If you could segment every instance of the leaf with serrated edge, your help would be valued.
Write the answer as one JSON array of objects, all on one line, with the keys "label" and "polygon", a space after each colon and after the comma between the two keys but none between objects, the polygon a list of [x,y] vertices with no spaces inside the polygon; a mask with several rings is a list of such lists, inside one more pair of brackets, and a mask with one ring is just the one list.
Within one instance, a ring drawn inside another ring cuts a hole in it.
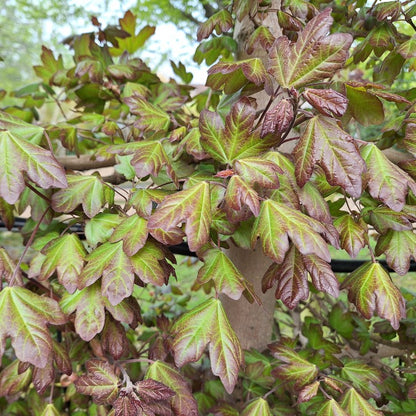
[{"label": "leaf with serrated edge", "polygon": [[39,279],[41,280],[49,278],[56,269],[59,281],[69,293],[73,293],[76,289],[78,284],[78,278],[83,267],[86,252],[81,242],[76,234],[65,234],[65,235],[54,240],[49,243],[43,248],[42,253],[46,256],[41,268]]},{"label": "leaf with serrated edge", "polygon": [[73,295],[65,294],[60,301],[60,305],[65,314],[70,314],[76,311],[75,324],[75,331],[84,341],[89,342],[92,338],[103,330],[105,319],[105,309],[102,295],[101,294],[100,287],[98,283],[87,287],[80,291],[76,291]]},{"label": "leaf with serrated edge", "polygon": [[183,315],[175,324],[172,330],[175,335],[172,347],[174,351],[175,362],[179,367],[189,362],[197,361],[202,355],[207,344],[209,344],[209,348],[211,367],[213,374],[219,376],[227,392],[231,394],[237,381],[239,369],[243,361],[243,354],[240,343],[229,323],[221,303],[218,299],[210,299]]},{"label": "leaf with serrated edge", "polygon": [[52,197],[52,206],[55,211],[65,213],[71,212],[81,205],[86,215],[90,218],[94,217],[100,210],[106,202],[106,192],[110,191],[114,195],[114,190],[106,190],[102,179],[96,175],[82,176],[84,175],[67,175],[68,187],[55,193]]},{"label": "leaf with serrated edge", "polygon": [[251,402],[246,406],[241,414],[241,416],[272,416],[272,413],[268,404],[266,400],[262,398],[257,398],[259,399],[256,399]]},{"label": "leaf with serrated edge", "polygon": [[203,23],[199,26],[197,34],[197,38],[198,42],[209,37],[209,36],[214,30],[219,35],[230,30],[233,26],[233,19],[229,11],[225,9],[223,9],[214,14],[208,18],[208,20]]},{"label": "leaf with serrated edge", "polygon": [[291,348],[280,343],[278,344],[271,344],[270,348],[274,357],[284,362],[273,370],[273,374],[285,381],[294,382],[294,387],[299,390],[305,386],[313,382],[318,374],[318,367],[303,358]]},{"label": "leaf with serrated edge", "polygon": [[365,175],[368,191],[372,197],[381,201],[394,211],[401,211],[405,203],[406,196],[409,188],[416,193],[416,184],[407,173],[391,162],[377,146],[369,143],[361,147],[361,154],[367,165],[367,171]]},{"label": "leaf with serrated edge", "polygon": [[276,79],[279,85],[286,88],[292,87],[297,88],[307,84],[328,78],[332,78],[335,72],[343,67],[345,61],[348,55],[348,50],[353,40],[351,35],[344,33],[337,33],[328,35],[333,20],[330,15],[331,9],[327,8],[308,22],[295,43],[291,44],[289,40],[286,36],[282,36],[277,39],[270,51],[270,62],[269,71]]},{"label": "leaf with serrated edge", "polygon": [[334,225],[338,231],[340,235],[340,240],[341,246],[351,257],[355,258],[358,254],[361,249],[365,247],[368,241],[368,230],[367,225],[362,218],[355,219],[352,215],[347,214],[338,218],[334,221]]},{"label": "leaf with serrated edge", "polygon": [[316,416],[349,416],[342,408],[334,399],[330,399],[324,403],[317,413]]},{"label": "leaf with serrated edge", "polygon": [[273,44],[275,40],[275,38],[267,26],[260,25],[262,26],[257,27],[250,36],[247,42],[246,46],[246,50],[248,54],[252,54],[257,46],[258,44],[267,51]]},{"label": "leaf with serrated edge", "polygon": [[306,88],[303,94],[306,100],[315,108],[324,115],[329,116],[341,117],[345,112],[347,108],[348,102],[347,98],[343,95],[331,89],[318,89]]},{"label": "leaf with serrated edge", "polygon": [[115,373],[113,367],[106,361],[95,359],[93,359],[86,362],[85,367],[86,365],[87,374],[80,376],[75,382],[75,386],[78,392],[82,394],[91,395],[96,404],[111,404],[116,400],[118,393],[118,387],[119,379]]},{"label": "leaf with serrated edge", "polygon": [[0,325],[0,358],[4,351],[6,338],[11,336],[11,343],[19,360],[23,362],[28,362],[39,368],[45,367],[52,353],[52,339],[46,324],[60,325],[66,323],[66,319],[59,306],[55,300],[46,297],[42,297],[24,288],[15,286],[13,287],[5,287],[0,293],[0,313],[2,317]]},{"label": "leaf with serrated edge", "polygon": [[342,289],[346,288],[349,290],[348,297],[351,302],[355,305],[365,318],[369,319],[375,311],[382,318],[389,320],[394,329],[399,329],[400,320],[406,316],[405,302],[403,297],[400,292],[393,283],[389,275],[379,263],[368,262],[358,268],[345,279],[341,287]]},{"label": "leaf with serrated edge", "polygon": [[179,371],[172,367],[168,364],[161,361],[154,361],[148,368],[146,374],[146,379],[152,379],[162,383],[174,391],[176,394],[172,399],[172,407],[176,416],[180,416],[184,415],[191,416],[198,416],[198,410],[196,401],[192,395],[190,388]]},{"label": "leaf with serrated edge", "polygon": [[50,151],[44,149],[27,141],[15,134],[13,134],[9,131],[0,131],[0,195],[7,203],[12,204],[16,203],[25,188],[25,181],[24,172],[35,183],[44,189],[51,188],[66,188],[68,184],[66,179],[64,170],[59,164]]},{"label": "leaf with serrated edge", "polygon": [[311,276],[312,282],[317,290],[327,293],[333,297],[337,298],[339,294],[339,282],[331,268],[329,264],[314,254],[312,254],[303,256],[304,265],[307,270]]},{"label": "leaf with serrated edge", "polygon": [[246,183],[241,177],[237,175],[233,175],[228,183],[225,195],[225,202],[228,207],[236,211],[240,211],[244,205],[248,206],[254,215],[258,217],[260,210],[260,198],[256,191],[248,185]]},{"label": "leaf with serrated edge", "polygon": [[383,412],[377,410],[366,400],[353,388],[350,388],[345,394],[342,399],[341,405],[345,410],[347,414],[352,415],[375,416],[383,416]]},{"label": "leaf with serrated edge", "polygon": [[299,393],[297,402],[300,403],[307,402],[316,396],[320,383],[319,381],[315,381],[315,382],[305,386],[302,389]]},{"label": "leaf with serrated edge", "polygon": [[385,254],[387,263],[396,273],[403,276],[408,272],[411,258],[416,259],[416,234],[412,231],[399,231],[389,230],[386,234],[379,236],[375,250],[376,257]]},{"label": "leaf with serrated edge", "polygon": [[125,252],[128,256],[132,256],[143,247],[147,240],[148,235],[147,226],[147,220],[137,215],[133,215],[122,220],[122,221],[115,229],[109,240],[109,242],[113,243],[122,240],[123,242],[123,248]]},{"label": "leaf with serrated edge", "polygon": [[315,254],[330,263],[331,258],[327,246],[325,242],[319,233],[325,233],[325,228],[317,221],[296,210],[274,201],[270,200],[265,200],[261,205],[260,213],[255,222],[252,234],[252,245],[254,246],[259,235],[262,242],[262,246],[264,253],[278,263],[282,263],[286,253],[289,249],[289,237],[301,254]]},{"label": "leaf with serrated edge", "polygon": [[158,236],[153,231],[159,228],[165,231],[169,231],[175,227],[180,223],[185,222],[185,232],[188,239],[188,244],[191,251],[196,251],[202,247],[209,239],[209,231],[212,218],[211,217],[210,190],[208,182],[201,182],[195,186],[168,196],[162,202],[150,218],[148,224],[149,232],[158,240]]},{"label": "leaf with serrated edge", "polygon": [[246,289],[243,276],[225,253],[218,249],[210,249],[203,254],[204,265],[199,269],[198,274],[197,281],[201,286],[211,280],[214,282],[215,288],[217,293],[224,293],[232,299],[236,300],[240,299],[242,293]]},{"label": "leaf with serrated edge", "polygon": [[334,186],[338,185],[344,188],[352,197],[360,197],[362,190],[362,181],[361,176],[365,169],[365,164],[357,149],[352,137],[339,127],[335,120],[322,116],[317,116],[309,120],[306,128],[294,150],[297,182],[301,187],[308,181],[312,173],[316,162],[322,167],[329,183]]},{"label": "leaf with serrated edge", "polygon": [[259,184],[261,187],[265,188],[274,189],[279,187],[278,173],[282,174],[283,172],[280,167],[271,161],[259,158],[247,158],[243,159],[235,160],[234,166],[236,173],[241,176],[244,181],[251,185]]}]

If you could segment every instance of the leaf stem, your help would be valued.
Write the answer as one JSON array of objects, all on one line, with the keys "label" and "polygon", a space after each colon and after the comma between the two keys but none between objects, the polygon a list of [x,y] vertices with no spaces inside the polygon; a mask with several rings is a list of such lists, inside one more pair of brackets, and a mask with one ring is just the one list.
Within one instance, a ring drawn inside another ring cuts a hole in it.
[{"label": "leaf stem", "polygon": [[33,192],[41,198],[45,200],[49,205],[51,202],[51,200],[45,195],[39,191],[32,185],[28,182],[25,182],[26,186]]},{"label": "leaf stem", "polygon": [[24,257],[26,254],[29,248],[32,244],[35,237],[38,231],[43,220],[50,209],[50,207],[47,207],[33,230],[24,250],[19,259],[14,270],[11,278],[9,284],[9,286],[13,286],[15,280],[19,269]]}]

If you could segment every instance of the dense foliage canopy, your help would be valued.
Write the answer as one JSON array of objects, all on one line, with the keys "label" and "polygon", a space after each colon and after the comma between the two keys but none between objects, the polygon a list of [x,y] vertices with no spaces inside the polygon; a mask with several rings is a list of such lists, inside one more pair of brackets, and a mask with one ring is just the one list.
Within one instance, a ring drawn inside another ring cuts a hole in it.
[{"label": "dense foliage canopy", "polygon": [[[68,41],[74,61],[69,66],[46,45],[35,71],[40,81],[12,93],[17,103],[0,110],[0,216],[4,227],[14,232],[24,219],[21,250],[10,246],[11,232],[2,236],[0,252],[0,356],[0,413],[10,415],[229,415],[258,416],[281,415],[411,415],[416,413],[416,385],[414,347],[416,339],[416,290],[409,267],[416,254],[416,90],[412,85],[416,68],[416,5],[409,1],[367,2],[361,0],[267,1],[236,0],[212,14],[198,29],[195,62],[211,64],[205,87],[191,85],[192,76],[181,62],[171,61],[176,78],[164,83],[138,56],[155,29],[153,25],[138,27],[135,14],[128,10],[116,26],[105,27],[94,17],[95,32],[74,36]],[[274,331],[267,350],[244,350],[227,316],[234,311],[224,307],[224,298],[262,304],[260,289],[275,292]],[[258,251],[271,265],[254,286],[228,256],[227,247]],[[330,260],[342,255],[366,260],[349,275],[334,274]],[[173,256],[172,248],[184,242],[199,261]]]}]

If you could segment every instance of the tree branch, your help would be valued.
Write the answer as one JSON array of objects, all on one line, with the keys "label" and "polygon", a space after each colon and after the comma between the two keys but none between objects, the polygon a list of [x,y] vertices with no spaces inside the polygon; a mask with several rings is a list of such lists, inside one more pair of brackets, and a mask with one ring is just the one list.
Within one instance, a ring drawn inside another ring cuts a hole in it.
[{"label": "tree branch", "polygon": [[111,167],[115,165],[116,161],[114,157],[109,159],[100,161],[98,160],[91,160],[92,155],[82,155],[78,157],[76,156],[71,156],[57,157],[58,162],[66,169],[73,170],[81,170],[81,171],[100,168],[105,167]]}]

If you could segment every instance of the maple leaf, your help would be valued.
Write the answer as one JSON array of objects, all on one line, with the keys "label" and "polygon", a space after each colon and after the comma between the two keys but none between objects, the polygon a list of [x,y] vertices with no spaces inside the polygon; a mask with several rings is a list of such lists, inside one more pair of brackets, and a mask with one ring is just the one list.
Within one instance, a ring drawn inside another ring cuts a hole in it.
[{"label": "maple leaf", "polygon": [[275,38],[267,26],[261,25],[255,29],[252,33],[247,41],[246,50],[249,55],[253,53],[258,44],[267,51],[268,51],[273,44],[275,40]]},{"label": "maple leaf", "polygon": [[58,410],[52,403],[48,403],[45,407],[40,415],[41,416],[60,416],[60,412]]},{"label": "maple leaf", "polygon": [[261,137],[263,138],[269,134],[271,134],[279,136],[283,133],[287,131],[291,124],[293,120],[294,116],[293,105],[290,100],[286,99],[281,99],[279,103],[267,110],[262,124],[261,133]]},{"label": "maple leaf", "polygon": [[286,36],[282,36],[277,39],[270,51],[270,62],[269,71],[276,79],[278,84],[285,88],[298,88],[308,84],[328,78],[332,78],[335,72],[343,67],[348,54],[348,50],[353,40],[351,35],[344,33],[337,33],[328,35],[333,20],[330,15],[331,9],[327,8],[308,22],[304,29],[300,33],[296,42],[292,44]]},{"label": "maple leaf", "polygon": [[120,323],[108,317],[107,317],[101,336],[101,345],[103,350],[110,355],[116,360],[120,359],[124,354],[128,352],[129,348],[129,344],[124,326]]},{"label": "maple leaf", "polygon": [[378,206],[369,210],[369,222],[381,235],[387,232],[391,229],[395,231],[403,231],[412,229],[412,223],[404,212],[397,212],[385,206]]},{"label": "maple leaf", "polygon": [[340,240],[341,246],[353,258],[357,256],[360,250],[366,246],[368,242],[368,229],[367,225],[362,218],[355,218],[351,215],[347,214],[338,218],[334,221],[334,225],[337,229],[340,235]]},{"label": "maple leaf", "polygon": [[387,264],[397,273],[403,276],[408,272],[410,265],[410,258],[416,259],[416,234],[412,231],[400,231],[388,230],[386,234],[380,236],[376,243],[375,254],[379,256],[384,253],[386,257]]},{"label": "maple leaf", "polygon": [[188,240],[188,244],[191,251],[196,251],[202,247],[209,239],[209,231],[212,218],[211,214],[210,191],[208,182],[202,182],[189,188],[168,196],[163,201],[149,219],[148,226],[149,232],[158,240],[158,234],[154,232],[159,228],[167,232],[175,228],[180,223],[185,222],[185,232]]},{"label": "maple leaf", "polygon": [[122,219],[118,214],[114,214],[103,212],[98,214],[89,220],[86,221],[85,230],[85,236],[90,246],[95,246],[99,243],[107,241],[111,236],[114,230],[121,221]]},{"label": "maple leaf", "polygon": [[234,166],[236,173],[241,176],[242,179],[250,185],[254,185],[257,184],[264,188],[274,189],[279,187],[278,173],[282,174],[283,172],[281,168],[273,162],[265,159],[252,157],[250,158],[239,159],[235,161]]},{"label": "maple leaf", "polygon": [[6,130],[0,131],[0,195],[7,203],[12,204],[16,203],[25,188],[25,173],[29,179],[44,189],[51,188],[67,188],[67,181],[64,170],[59,164],[50,151],[28,141],[21,137],[18,133]]},{"label": "maple leaf", "polygon": [[203,255],[204,265],[199,270],[197,280],[198,284],[202,285],[212,280],[214,284],[217,293],[224,293],[232,299],[236,300],[240,299],[241,295],[247,288],[247,284],[243,276],[225,253],[218,249],[209,249]]},{"label": "maple leaf", "polygon": [[320,385],[320,381],[316,381],[312,383],[303,387],[301,391],[299,393],[297,403],[302,403],[307,402],[317,395],[318,389]]},{"label": "maple leaf", "polygon": [[263,252],[277,263],[282,263],[289,248],[289,237],[301,254],[315,254],[328,262],[331,260],[327,245],[319,233],[325,233],[326,231],[322,224],[300,212],[270,199],[262,202],[259,216],[257,217],[253,227],[252,238],[252,246],[254,246],[259,235],[262,242]]},{"label": "maple leaf", "polygon": [[28,362],[39,368],[45,367],[52,353],[53,346],[51,336],[47,328],[47,324],[60,325],[66,323],[66,319],[55,300],[45,297],[40,296],[22,287],[13,286],[4,288],[0,293],[0,313],[3,318],[0,324],[0,356],[2,356],[4,351],[6,338],[10,336],[12,345],[19,360],[23,362]]},{"label": "maple leaf", "polygon": [[199,27],[197,33],[197,38],[198,42],[209,37],[209,35],[215,30],[218,36],[226,32],[232,28],[234,23],[231,15],[229,11],[225,9],[216,12],[211,16],[203,23]]},{"label": "maple leaf", "polygon": [[[171,274],[175,274],[173,267],[167,263],[166,258],[168,253],[152,240],[148,240],[142,249],[141,249],[133,256],[130,259],[134,272],[140,279],[144,283],[150,283],[157,286],[162,286],[163,284],[167,284],[169,278]],[[173,256],[168,259],[175,264],[175,258]]]},{"label": "maple leaf", "polygon": [[404,299],[400,292],[392,282],[389,275],[379,263],[368,262],[358,268],[345,279],[341,286],[342,289],[346,288],[349,290],[348,297],[351,302],[353,302],[365,318],[369,319],[376,311],[380,317],[388,319],[394,329],[398,329],[400,324],[400,319],[404,318],[406,314],[405,303]]},{"label": "maple leaf", "polygon": [[280,360],[284,363],[276,367],[271,373],[284,381],[293,382],[295,390],[301,390],[301,389],[314,381],[318,374],[318,367],[303,358],[295,351],[287,345],[284,344],[284,339],[278,343],[268,345],[274,357]]},{"label": "maple leaf", "polygon": [[342,408],[345,409],[346,413],[350,415],[377,416],[383,416],[383,412],[377,410],[366,400],[353,388],[349,388],[343,397],[341,403]]},{"label": "maple leaf", "polygon": [[266,140],[261,140],[257,130],[253,132],[253,126],[256,115],[255,109],[251,105],[249,99],[245,98],[234,103],[225,119],[225,125],[220,114],[206,110],[201,111],[199,126],[201,135],[201,143],[205,151],[210,154],[213,158],[223,163],[232,165],[234,160],[257,156],[269,149],[270,145]]},{"label": "maple leaf", "polygon": [[102,277],[101,288],[103,296],[107,297],[111,304],[116,305],[124,299],[132,294],[134,282],[134,276],[130,260],[123,250],[123,241],[112,244],[108,242],[100,246],[93,251],[86,257],[87,263],[81,273],[78,280],[78,289],[82,289],[92,284]]},{"label": "maple leaf", "polygon": [[162,383],[174,391],[176,395],[172,399],[172,407],[176,416],[188,415],[191,416],[198,416],[198,410],[196,401],[192,394],[188,385],[179,371],[163,361],[154,361],[148,368],[145,377]]},{"label": "maple leaf", "polygon": [[394,211],[401,211],[405,203],[406,196],[409,188],[416,194],[416,184],[407,173],[391,162],[375,144],[368,144],[361,146],[361,154],[367,165],[367,172],[365,175],[365,180],[367,184],[368,191],[372,197],[381,201]]},{"label": "maple leaf", "polygon": [[272,413],[268,404],[266,400],[262,398],[258,398],[252,401],[246,406],[241,414],[241,416],[272,416]]},{"label": "maple leaf", "polygon": [[163,199],[167,194],[166,190],[154,189],[143,189],[139,188],[132,191],[126,207],[126,209],[130,209],[132,207],[136,210],[137,214],[142,217],[147,219],[151,216],[153,206],[153,202],[160,204],[163,200]]},{"label": "maple leaf", "polygon": [[[247,206],[255,216],[258,216],[260,211],[260,198],[256,191],[247,184],[241,177],[237,175],[233,175],[228,183],[225,196],[225,200],[226,206],[233,210],[237,211],[241,211],[244,206]],[[227,210],[226,212],[231,222],[232,217]]]},{"label": "maple leaf", "polygon": [[32,379],[32,370],[30,366],[23,371],[19,369],[20,364],[19,360],[13,360],[10,364],[3,368],[0,374],[0,397],[6,397],[10,400],[25,390],[30,383]]},{"label": "maple leaf", "polygon": [[331,398],[324,403],[317,413],[316,416],[349,416],[335,400]]},{"label": "maple leaf", "polygon": [[10,257],[6,250],[4,248],[0,248],[0,276],[4,279],[10,284],[13,278],[14,284],[20,286],[23,282],[20,267],[17,269],[14,261]]},{"label": "maple leaf", "polygon": [[0,110],[0,127],[2,130],[6,130],[16,135],[21,138],[34,144],[39,145],[41,141],[44,134],[44,129],[40,126],[28,123],[6,112]]},{"label": "maple leaf", "polygon": [[107,152],[121,155],[128,155],[133,154],[130,164],[132,165],[138,178],[143,178],[149,175],[157,176],[163,167],[166,167],[166,171],[169,177],[177,184],[177,178],[172,166],[169,158],[162,144],[158,141],[147,141],[142,141],[134,142],[123,144],[110,146],[107,148]]},{"label": "maple leaf", "polygon": [[318,89],[306,88],[303,95],[308,102],[322,114],[330,117],[334,116],[336,117],[340,117],[344,114],[347,109],[348,102],[347,98],[343,95],[331,89]]},{"label": "maple leaf", "polygon": [[116,399],[119,391],[118,387],[119,379],[115,373],[112,366],[106,361],[95,359],[93,359],[86,362],[85,366],[87,371],[87,374],[80,376],[74,383],[76,388],[79,393],[92,396],[95,403],[98,404],[112,404]]},{"label": "maple leaf", "polygon": [[315,254],[312,254],[303,256],[303,260],[305,267],[311,276],[312,282],[316,289],[323,292],[327,293],[333,297],[337,298],[339,294],[339,283],[337,278],[332,270],[330,265]]},{"label": "maple leaf", "polygon": [[78,284],[78,278],[82,269],[86,252],[81,242],[76,234],[64,234],[66,235],[53,240],[45,246],[41,252],[45,255],[45,258],[40,271],[39,278],[41,280],[47,279],[53,274],[56,269],[59,281],[69,293],[73,293],[76,289]]},{"label": "maple leaf", "polygon": [[172,329],[174,336],[172,347],[174,352],[176,366],[182,366],[187,363],[199,360],[208,344],[212,371],[214,375],[219,376],[227,392],[231,394],[237,381],[239,369],[243,361],[243,354],[240,343],[227,318],[221,303],[218,299],[210,299],[183,315],[174,325]]},{"label": "maple leaf", "polygon": [[66,213],[71,212],[81,205],[86,215],[90,218],[94,217],[107,202],[111,204],[114,198],[114,191],[106,186],[98,174],[89,176],[77,175],[67,175],[68,187],[55,193],[52,197],[52,207],[57,212],[62,212]]},{"label": "maple leaf", "polygon": [[365,169],[365,164],[357,149],[353,138],[338,126],[336,120],[326,117],[318,115],[309,120],[307,126],[294,150],[297,182],[301,187],[308,181],[312,173],[316,163],[322,167],[325,173],[328,183],[334,186],[338,185],[345,189],[352,197],[359,197],[362,192],[362,181],[361,176]]},{"label": "maple leaf", "polygon": [[156,401],[167,400],[172,397],[175,396],[175,392],[164,384],[155,380],[149,378],[135,383],[135,388],[138,394],[143,401],[150,403]]},{"label": "maple leaf", "polygon": [[122,221],[115,229],[109,240],[112,243],[117,242],[123,240],[123,250],[128,256],[132,256],[136,253],[143,247],[147,240],[148,235],[147,226],[147,220],[137,215],[133,215],[125,218]]}]

